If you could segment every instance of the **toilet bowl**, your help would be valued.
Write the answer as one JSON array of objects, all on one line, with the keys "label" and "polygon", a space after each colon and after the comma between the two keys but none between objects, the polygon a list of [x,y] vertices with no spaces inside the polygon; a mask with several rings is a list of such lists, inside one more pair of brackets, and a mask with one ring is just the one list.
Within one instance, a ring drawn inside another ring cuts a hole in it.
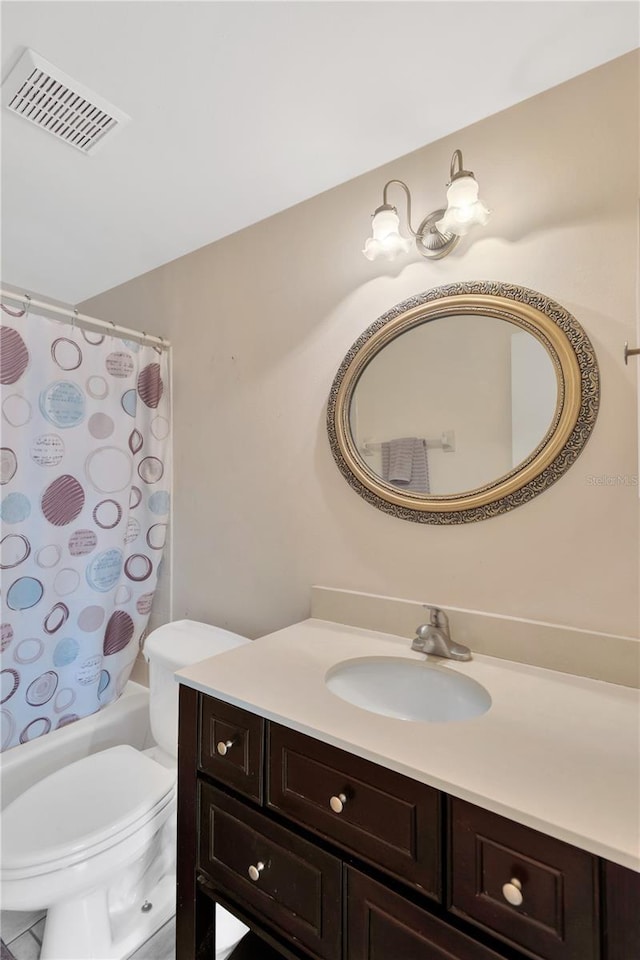
[{"label": "toilet bowl", "polygon": [[114,945],[107,902],[110,885],[145,854],[175,811],[175,773],[125,744],[97,753],[64,767],[30,788],[3,811],[2,890],[3,909],[17,910],[48,909],[42,955],[71,960],[113,956]]},{"label": "toilet bowl", "polygon": [[[172,674],[178,669],[249,641],[243,637],[190,621],[182,621],[154,630],[145,643],[145,655],[149,661],[151,730],[159,744],[148,751],[139,751],[128,745],[115,746],[67,765],[34,785],[6,807],[2,814],[3,838],[0,880],[3,910],[48,910],[40,960],[124,960],[175,913],[175,841],[177,722],[177,687]],[[223,960],[248,929],[220,907],[217,912],[216,960]]]}]

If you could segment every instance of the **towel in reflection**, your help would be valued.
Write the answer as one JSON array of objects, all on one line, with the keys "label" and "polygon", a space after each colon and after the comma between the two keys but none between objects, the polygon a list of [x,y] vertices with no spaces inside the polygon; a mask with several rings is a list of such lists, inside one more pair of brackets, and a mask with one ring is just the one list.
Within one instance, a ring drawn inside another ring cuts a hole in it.
[{"label": "towel in reflection", "polygon": [[430,493],[428,464],[426,443],[424,439],[412,437],[405,437],[381,443],[382,465],[382,477],[390,483],[401,488],[418,493]]}]

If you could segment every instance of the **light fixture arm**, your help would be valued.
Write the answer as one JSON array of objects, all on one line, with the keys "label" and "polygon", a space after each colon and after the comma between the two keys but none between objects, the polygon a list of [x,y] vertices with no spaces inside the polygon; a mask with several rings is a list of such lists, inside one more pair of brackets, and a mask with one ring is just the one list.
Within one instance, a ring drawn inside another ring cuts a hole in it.
[{"label": "light fixture arm", "polygon": [[411,222],[411,196],[409,188],[403,181],[397,179],[393,179],[385,183],[383,190],[383,206],[391,206],[388,202],[388,189],[391,184],[396,184],[402,187],[406,195],[407,225],[409,230],[413,237],[417,237],[418,233],[413,228]]},{"label": "light fixture arm", "polygon": [[[460,149],[456,149],[452,156],[450,167],[450,178],[449,185],[456,179],[465,176],[474,177],[473,172],[465,170],[463,166],[463,161],[462,152]],[[456,172],[456,163],[457,161],[458,168]]]}]

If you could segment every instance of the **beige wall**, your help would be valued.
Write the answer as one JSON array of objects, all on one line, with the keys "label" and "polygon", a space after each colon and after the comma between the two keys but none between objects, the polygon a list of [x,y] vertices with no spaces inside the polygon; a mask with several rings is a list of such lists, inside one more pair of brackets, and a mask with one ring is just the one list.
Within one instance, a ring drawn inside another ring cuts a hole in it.
[{"label": "beige wall", "polygon": [[[169,336],[174,342],[175,445],[175,617],[195,617],[255,636],[308,616],[312,583],[543,620],[612,633],[635,634],[638,627],[638,491],[629,483],[608,483],[605,478],[637,474],[636,365],[623,365],[623,342],[635,339],[638,167],[638,57],[633,53],[137,279],[82,305],[89,313]],[[510,513],[481,523],[442,528],[404,522],[376,511],[350,489],[333,462],[325,430],[326,397],[339,363],[354,339],[385,310],[408,296],[445,282],[491,278],[523,284],[555,298],[576,316],[594,342],[602,374],[602,407],[594,434],[571,471],[537,499]],[[416,256],[391,265],[367,262],[360,251],[385,180],[396,176],[410,183],[419,216],[442,203],[451,153],[459,146],[478,177],[485,202],[494,210],[489,226],[468,237],[448,259],[432,263]]]}]

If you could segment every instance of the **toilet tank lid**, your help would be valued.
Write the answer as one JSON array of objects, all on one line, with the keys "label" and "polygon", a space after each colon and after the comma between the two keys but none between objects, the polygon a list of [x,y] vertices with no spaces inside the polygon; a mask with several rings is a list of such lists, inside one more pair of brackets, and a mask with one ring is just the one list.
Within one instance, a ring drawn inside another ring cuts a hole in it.
[{"label": "toilet tank lid", "polygon": [[144,643],[144,655],[146,660],[152,658],[173,670],[177,670],[226,651],[250,642],[247,638],[221,628],[200,622],[185,619],[165,624],[151,632]]}]

